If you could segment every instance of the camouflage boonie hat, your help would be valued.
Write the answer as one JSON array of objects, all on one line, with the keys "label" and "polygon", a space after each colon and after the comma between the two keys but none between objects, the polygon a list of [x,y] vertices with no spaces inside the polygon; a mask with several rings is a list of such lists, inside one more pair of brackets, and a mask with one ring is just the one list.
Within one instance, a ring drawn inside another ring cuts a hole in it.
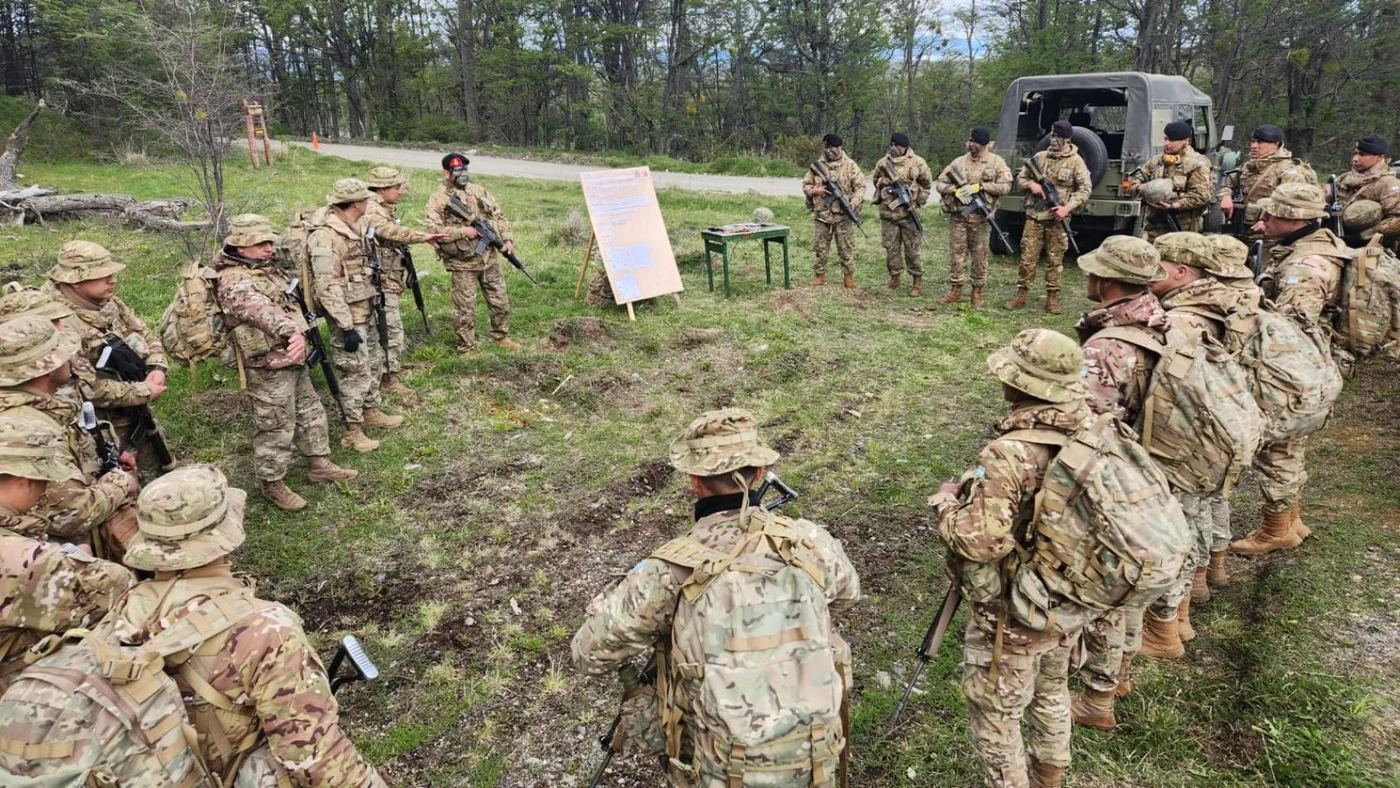
[{"label": "camouflage boonie hat", "polygon": [[149,571],[176,571],[200,567],[228,554],[244,542],[245,535],[243,527],[246,493],[241,489],[230,487],[222,473],[211,465],[193,465],[176,469],[156,479],[141,491],[137,503],[137,520],[139,531],[128,547],[123,562],[131,568]]},{"label": "camouflage boonie hat", "polygon": [[1284,183],[1275,188],[1269,197],[1260,201],[1261,212],[1280,218],[1295,220],[1308,220],[1326,217],[1326,199],[1321,187],[1303,183]]},{"label": "camouflage boonie hat", "polygon": [[41,481],[55,482],[67,480],[68,475],[59,461],[60,452],[65,450],[65,437],[56,423],[50,419],[20,410],[0,416],[0,474]]},{"label": "camouflage boonie hat", "polygon": [[276,243],[279,237],[275,231],[269,219],[261,215],[249,213],[236,216],[230,219],[230,234],[223,241],[224,246],[239,248],[249,247],[268,242]]},{"label": "camouflage boonie hat", "polygon": [[365,183],[357,178],[344,178],[335,182],[330,193],[326,197],[329,204],[334,205],[357,202],[369,199],[371,195]]},{"label": "camouflage boonie hat", "polygon": [[1221,279],[1253,279],[1254,274],[1249,265],[1250,249],[1245,243],[1229,235],[1208,235],[1208,239],[1215,248],[1218,265],[1218,270],[1209,272]]},{"label": "camouflage boonie hat", "polygon": [[1161,265],[1159,252],[1152,244],[1143,239],[1133,236],[1110,236],[1095,250],[1079,258],[1078,263],[1081,270],[1105,278],[1130,284],[1147,285],[1164,279],[1166,275]]},{"label": "camouflage boonie hat", "polygon": [[1053,330],[1040,328],[1022,330],[1007,348],[992,353],[987,360],[989,369],[1003,383],[1039,399],[1057,403],[1069,402],[1086,397],[1086,389],[1083,379],[1083,357],[1081,348],[1074,340]]},{"label": "camouflage boonie hat", "polygon": [[47,277],[56,283],[73,284],[114,275],[123,270],[127,266],[114,260],[110,252],[100,245],[89,241],[75,240],[66,242],[61,246],[57,258],[57,264],[47,272]]},{"label": "camouflage boonie hat", "polygon": [[1372,200],[1358,199],[1351,202],[1342,210],[1342,222],[1345,229],[1351,231],[1358,231],[1366,229],[1376,224],[1383,218],[1384,212],[1383,206],[1378,202]]},{"label": "camouflage boonie hat", "polygon": [[779,453],[759,442],[756,420],[752,414],[743,409],[727,408],[702,414],[689,425],[683,435],[670,445],[670,463],[674,468],[688,474],[700,476],[717,476],[747,467],[769,466],[781,459]]},{"label": "camouflage boonie hat", "polygon": [[1158,178],[1146,182],[1139,191],[1139,195],[1145,202],[1162,203],[1170,201],[1175,191],[1173,180],[1169,178]]},{"label": "camouflage boonie hat", "polygon": [[1220,267],[1216,248],[1205,235],[1193,232],[1170,232],[1157,237],[1153,243],[1163,261],[1194,267],[1208,273],[1216,273],[1215,269]]},{"label": "camouflage boonie hat", "polygon": [[381,166],[371,169],[368,174],[367,185],[371,188],[389,188],[395,186],[408,184],[408,178],[393,168]]},{"label": "camouflage boonie hat", "polygon": [[56,300],[41,290],[26,288],[11,289],[0,300],[0,323],[21,317],[35,316],[50,320],[60,320],[71,316],[75,313],[67,303]]},{"label": "camouflage boonie hat", "polygon": [[57,329],[49,319],[38,316],[24,316],[0,323],[0,386],[8,387],[17,386],[53,372],[79,352],[80,343],[77,337]]}]

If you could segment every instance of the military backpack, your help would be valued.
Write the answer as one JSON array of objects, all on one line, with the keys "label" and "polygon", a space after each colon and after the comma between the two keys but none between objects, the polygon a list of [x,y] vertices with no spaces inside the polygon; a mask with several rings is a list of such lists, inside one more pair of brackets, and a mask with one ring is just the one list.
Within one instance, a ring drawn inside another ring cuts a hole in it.
[{"label": "military backpack", "polygon": [[1333,328],[1339,344],[1358,359],[1372,355],[1386,341],[1387,329],[1392,333],[1400,332],[1400,328],[1392,323],[1400,323],[1400,295],[1391,295],[1400,292],[1400,261],[1382,245],[1383,238],[1377,233],[1365,247],[1355,251],[1354,257],[1343,268],[1342,277],[1333,308]]},{"label": "military backpack", "polygon": [[227,331],[217,299],[217,278],[213,269],[194,259],[182,268],[178,284],[172,300],[163,313],[159,325],[159,330],[162,346],[171,357],[192,366],[210,357],[224,353],[228,345]]},{"label": "military backpack", "polygon": [[312,230],[324,217],[324,209],[311,212],[299,208],[292,213],[286,229],[281,236],[275,246],[275,259],[286,269],[301,279],[301,289],[308,308],[314,313],[318,312],[314,298],[309,240]]}]

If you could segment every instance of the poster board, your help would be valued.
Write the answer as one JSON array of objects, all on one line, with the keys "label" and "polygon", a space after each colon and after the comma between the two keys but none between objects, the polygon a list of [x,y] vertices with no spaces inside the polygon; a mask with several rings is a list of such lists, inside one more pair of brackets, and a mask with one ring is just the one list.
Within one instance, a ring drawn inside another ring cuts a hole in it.
[{"label": "poster board", "polygon": [[580,173],[585,201],[599,252],[617,304],[621,305],[684,291],[683,285],[660,210],[649,167],[639,167]]}]

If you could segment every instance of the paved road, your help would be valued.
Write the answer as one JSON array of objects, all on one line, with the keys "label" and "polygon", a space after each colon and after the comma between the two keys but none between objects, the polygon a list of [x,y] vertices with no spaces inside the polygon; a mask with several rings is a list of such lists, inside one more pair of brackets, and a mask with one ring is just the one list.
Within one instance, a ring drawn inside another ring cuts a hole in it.
[{"label": "paved road", "polygon": [[[653,171],[653,181],[658,188],[669,187],[693,191],[738,194],[752,193],[775,196],[802,196],[799,178],[777,178],[659,172]],[[579,182],[579,173],[607,168],[596,165],[576,165],[553,162],[522,160],[478,155],[470,156],[472,173],[487,175]],[[328,143],[322,142],[319,149],[323,154],[396,166],[438,170],[445,150],[422,150]],[[304,147],[309,147],[309,143],[293,142]]]}]

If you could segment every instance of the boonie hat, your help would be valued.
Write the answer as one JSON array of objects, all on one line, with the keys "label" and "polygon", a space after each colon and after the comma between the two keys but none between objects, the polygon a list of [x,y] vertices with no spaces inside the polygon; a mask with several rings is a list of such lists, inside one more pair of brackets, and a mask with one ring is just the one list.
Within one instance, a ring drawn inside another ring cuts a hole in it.
[{"label": "boonie hat", "polygon": [[761,443],[758,437],[756,418],[745,409],[728,408],[703,413],[689,425],[682,436],[670,445],[670,463],[676,469],[688,474],[700,476],[712,476],[721,475],[747,467],[769,466],[781,459],[779,453]]},{"label": "boonie hat", "polygon": [[398,171],[389,167],[380,166],[372,169],[368,172],[367,185],[371,188],[390,188],[394,186],[404,185],[408,184],[408,179]]},{"label": "boonie hat", "polygon": [[1214,273],[1220,267],[1216,248],[1205,235],[1193,232],[1170,232],[1157,237],[1153,243],[1163,261],[1194,267],[1208,273]]},{"label": "boonie hat", "polygon": [[50,373],[71,359],[80,349],[80,343],[76,336],[58,330],[48,318],[37,316],[23,316],[0,323],[0,386],[17,386]]},{"label": "boonie hat", "polygon": [[60,320],[74,315],[73,309],[64,301],[56,300],[43,291],[31,288],[17,287],[6,292],[0,299],[0,323],[20,317],[35,316],[50,320]]},{"label": "boonie hat", "polygon": [[278,236],[272,226],[270,220],[263,216],[249,213],[236,216],[230,220],[230,235],[224,239],[223,245],[238,248],[249,247],[268,242],[276,243]]},{"label": "boonie hat", "polygon": [[100,245],[89,241],[75,240],[62,243],[57,256],[57,264],[47,271],[47,277],[56,283],[73,284],[114,275],[123,270],[127,266],[114,260],[110,252]]},{"label": "boonie hat", "polygon": [[1134,236],[1110,236],[1096,249],[1078,259],[1080,270],[1105,278],[1131,284],[1148,285],[1166,278],[1165,271],[1162,267],[1158,250],[1145,240]]},{"label": "boonie hat", "polygon": [[344,178],[335,182],[331,191],[327,196],[328,204],[335,205],[357,202],[369,199],[371,195],[365,183],[357,178]]},{"label": "boonie hat", "polygon": [[1277,186],[1268,198],[1260,201],[1261,212],[1284,219],[1301,220],[1321,219],[1326,216],[1326,200],[1321,187],[1303,183],[1288,183]]},{"label": "boonie hat", "polygon": [[1069,402],[1086,397],[1086,388],[1082,378],[1083,364],[1082,350],[1074,340],[1050,329],[1034,328],[1021,331],[1007,348],[992,353],[987,360],[988,368],[1003,383],[1042,400],[1059,403]]},{"label": "boonie hat", "polygon": [[129,567],[149,571],[178,571],[202,566],[230,553],[245,541],[243,521],[247,495],[243,490],[229,486],[222,472],[210,465],[193,465],[179,468],[159,477],[142,490],[137,500],[137,522],[139,531],[128,547],[123,562]]},{"label": "boonie hat", "polygon": [[1205,236],[1215,248],[1219,270],[1209,272],[1222,279],[1253,279],[1254,274],[1248,265],[1250,250],[1245,243],[1231,236],[1221,234]]},{"label": "boonie hat", "polygon": [[15,410],[0,417],[0,474],[41,481],[55,482],[67,480],[68,474],[59,460],[60,452],[65,450],[64,436],[57,424],[52,420],[24,410]]}]

